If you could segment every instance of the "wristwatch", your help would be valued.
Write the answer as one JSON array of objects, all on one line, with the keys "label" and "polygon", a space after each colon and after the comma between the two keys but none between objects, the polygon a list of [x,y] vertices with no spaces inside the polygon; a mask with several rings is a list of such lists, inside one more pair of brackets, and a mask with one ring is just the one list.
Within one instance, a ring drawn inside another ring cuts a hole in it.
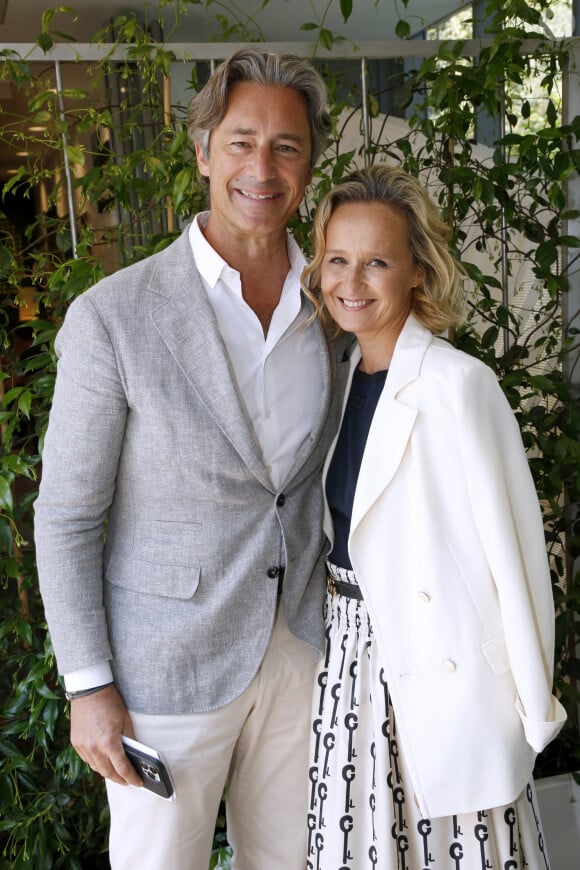
[{"label": "wristwatch", "polygon": [[97,692],[107,687],[108,686],[113,685],[113,681],[94,687],[89,688],[76,691],[65,691],[65,696],[68,701],[77,699],[88,696]]}]

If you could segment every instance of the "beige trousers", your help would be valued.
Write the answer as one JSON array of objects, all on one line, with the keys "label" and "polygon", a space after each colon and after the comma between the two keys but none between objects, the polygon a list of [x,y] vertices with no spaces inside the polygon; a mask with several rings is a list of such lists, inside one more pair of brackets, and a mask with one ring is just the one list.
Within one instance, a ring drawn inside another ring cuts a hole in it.
[{"label": "beige trousers", "polygon": [[235,852],[232,867],[236,870],[304,870],[306,856],[307,774],[310,718],[315,652],[290,633],[280,606],[267,652],[255,678],[241,696],[221,709],[199,714],[156,716],[131,713],[136,738],[160,751],[172,774],[177,798],[170,802],[141,789],[106,782],[111,816],[109,852],[112,870],[208,870],[216,817],[225,784],[228,838]]}]

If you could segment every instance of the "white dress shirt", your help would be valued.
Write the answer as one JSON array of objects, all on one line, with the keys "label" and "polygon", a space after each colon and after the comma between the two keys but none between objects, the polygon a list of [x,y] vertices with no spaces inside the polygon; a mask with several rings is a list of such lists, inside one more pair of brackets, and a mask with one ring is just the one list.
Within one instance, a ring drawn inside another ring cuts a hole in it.
[{"label": "white dress shirt", "polygon": [[[195,262],[216,317],[246,411],[251,422],[274,488],[278,490],[283,485],[301,445],[310,435],[323,384],[320,354],[313,330],[303,326],[307,318],[300,290],[300,277],[306,261],[295,241],[288,235],[288,253],[290,268],[285,280],[280,298],[265,337],[259,318],[243,298],[240,275],[215,251],[205,238],[201,229],[208,220],[209,211],[198,215],[190,225],[189,235]],[[113,678],[108,660],[68,674],[64,677],[67,691],[72,692],[111,682]]]}]

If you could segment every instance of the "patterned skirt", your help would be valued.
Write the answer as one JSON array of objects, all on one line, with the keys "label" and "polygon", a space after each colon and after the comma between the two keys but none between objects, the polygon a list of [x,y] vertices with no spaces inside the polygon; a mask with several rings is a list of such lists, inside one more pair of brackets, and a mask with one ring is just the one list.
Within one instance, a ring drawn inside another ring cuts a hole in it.
[{"label": "patterned skirt", "polygon": [[[308,845],[307,868],[315,870],[465,870],[550,870],[532,781],[513,804],[462,815],[432,819],[423,818],[416,803],[397,735],[397,728],[387,685],[379,663],[373,632],[364,602],[343,595],[326,595],[326,656],[319,666],[315,686],[309,776]],[[329,564],[330,575],[343,582],[357,583],[353,572]]]}]

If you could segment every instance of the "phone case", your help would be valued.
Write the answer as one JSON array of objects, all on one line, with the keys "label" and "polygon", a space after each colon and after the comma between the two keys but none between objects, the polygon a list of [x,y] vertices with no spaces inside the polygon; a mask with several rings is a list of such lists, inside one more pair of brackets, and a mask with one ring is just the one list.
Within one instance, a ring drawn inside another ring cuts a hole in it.
[{"label": "phone case", "polygon": [[126,754],[143,781],[144,787],[161,797],[167,799],[175,799],[175,791],[170,774],[159,753],[154,749],[134,739],[122,735],[122,740]]}]

